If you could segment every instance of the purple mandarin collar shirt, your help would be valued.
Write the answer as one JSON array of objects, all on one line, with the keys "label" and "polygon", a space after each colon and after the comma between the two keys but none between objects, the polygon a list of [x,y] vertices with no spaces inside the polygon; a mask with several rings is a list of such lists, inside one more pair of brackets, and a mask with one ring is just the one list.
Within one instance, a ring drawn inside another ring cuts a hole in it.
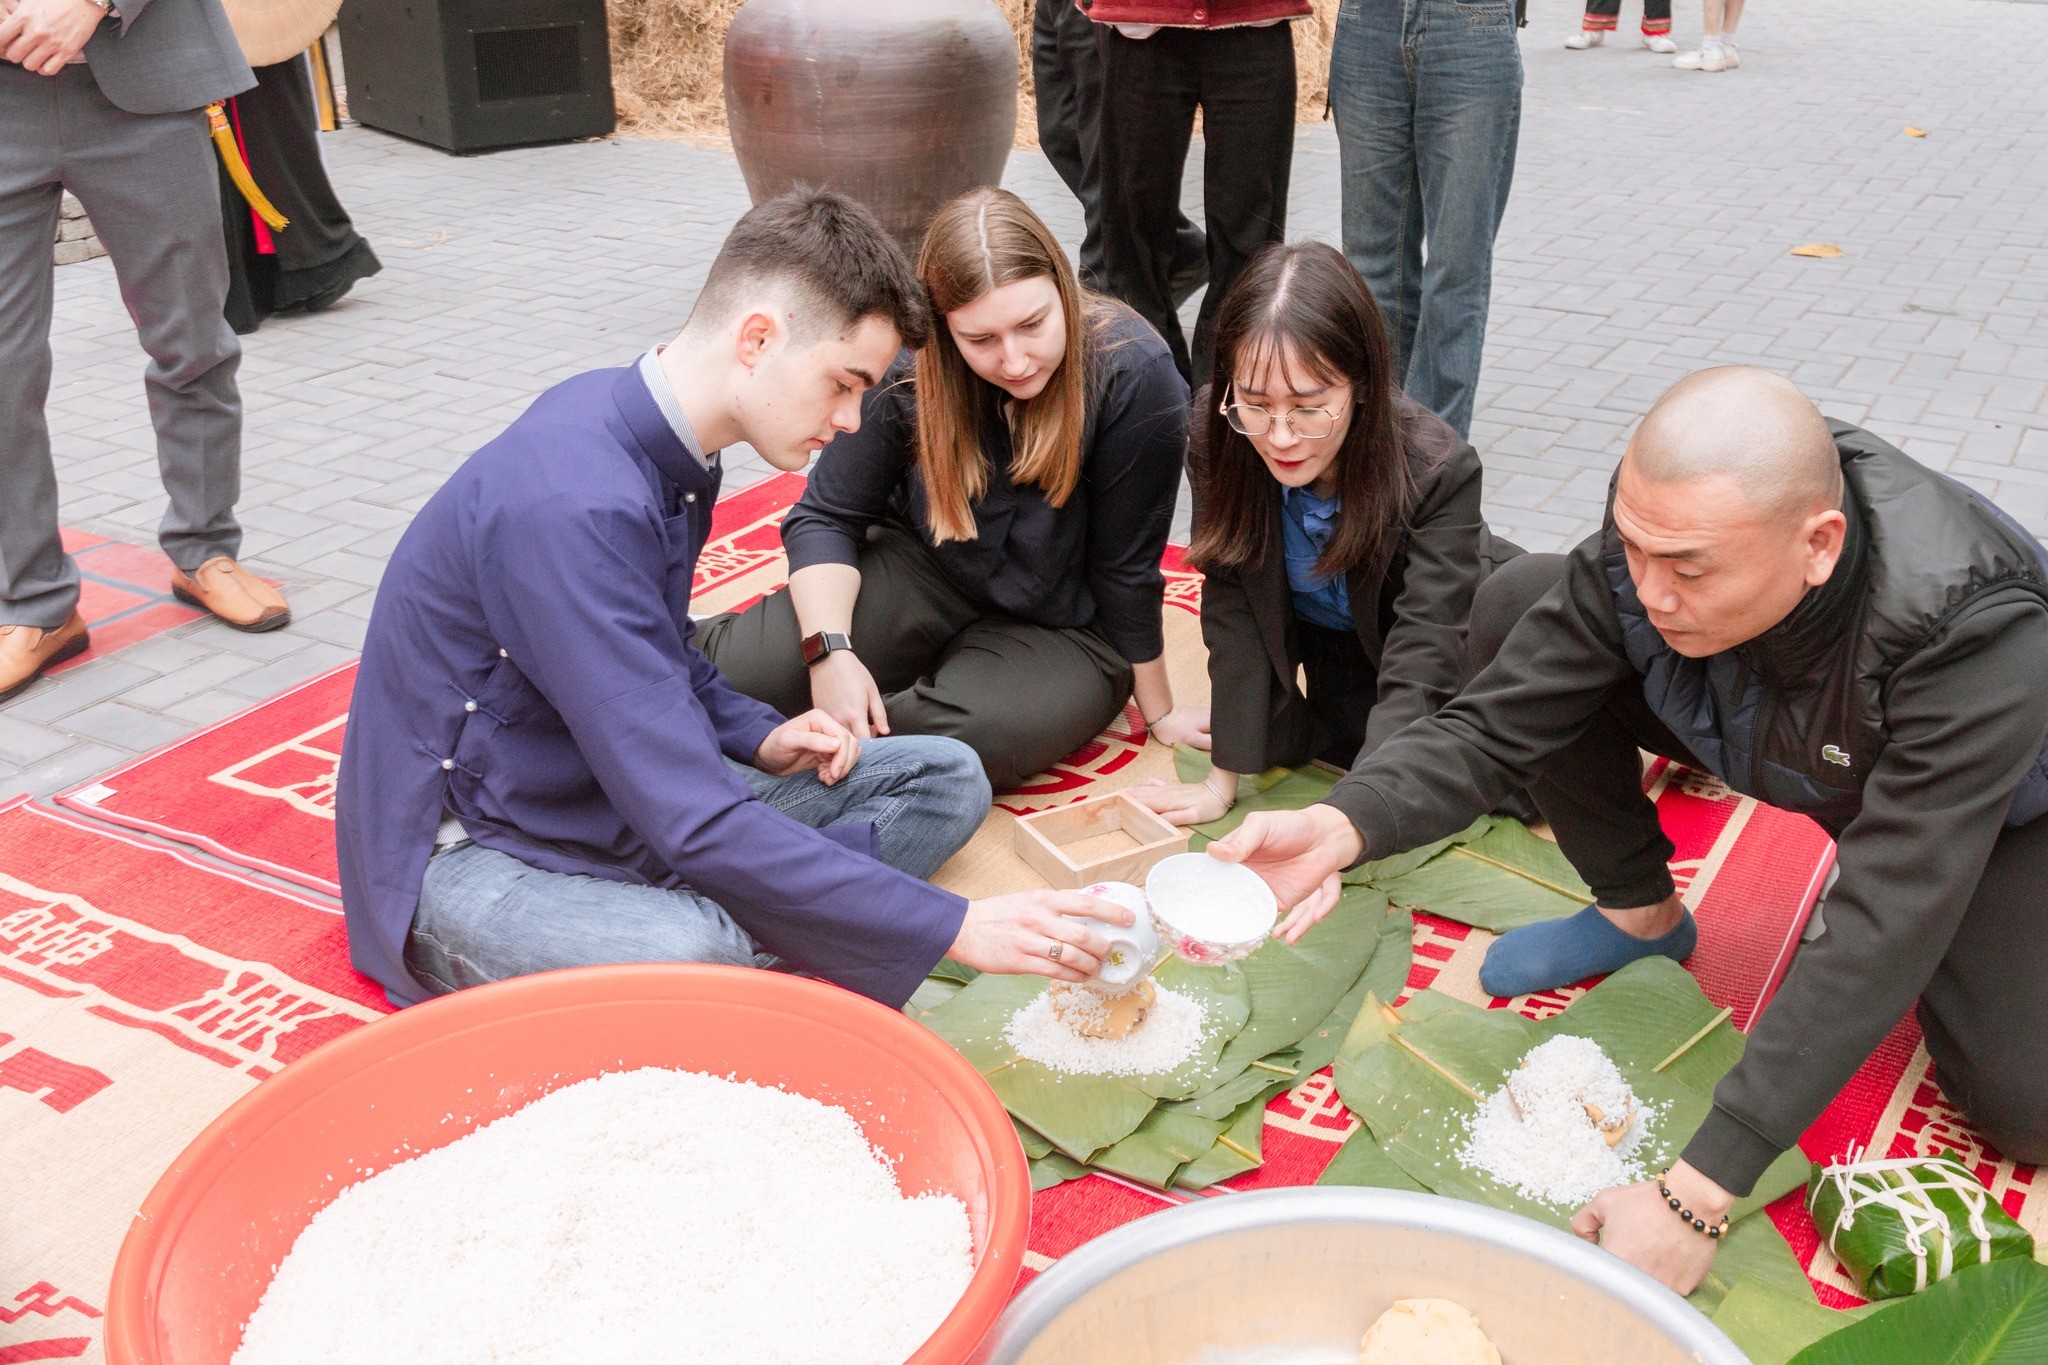
[{"label": "purple mandarin collar shirt", "polygon": [[337,838],[351,959],[403,1006],[427,995],[403,965],[405,943],[444,808],[480,843],[545,870],[697,891],[721,904],[763,947],[804,969],[892,1006],[903,1003],[956,937],[966,902],[874,860],[870,825],[815,831],[762,804],[720,758],[748,762],[781,716],[733,689],[693,644],[689,604],[695,562],[708,534],[720,473],[699,463],[664,416],[638,367],[590,372],[558,384],[462,466],[425,505],[394,551],[378,591],[351,708],[339,775]]}]

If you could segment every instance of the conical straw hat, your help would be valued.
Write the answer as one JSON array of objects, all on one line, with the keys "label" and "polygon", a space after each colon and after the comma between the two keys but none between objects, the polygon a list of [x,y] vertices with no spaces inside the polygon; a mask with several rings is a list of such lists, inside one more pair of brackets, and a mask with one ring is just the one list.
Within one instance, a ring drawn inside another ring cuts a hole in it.
[{"label": "conical straw hat", "polygon": [[334,21],[342,0],[223,0],[223,5],[246,58],[252,66],[264,66],[282,62],[307,49]]}]

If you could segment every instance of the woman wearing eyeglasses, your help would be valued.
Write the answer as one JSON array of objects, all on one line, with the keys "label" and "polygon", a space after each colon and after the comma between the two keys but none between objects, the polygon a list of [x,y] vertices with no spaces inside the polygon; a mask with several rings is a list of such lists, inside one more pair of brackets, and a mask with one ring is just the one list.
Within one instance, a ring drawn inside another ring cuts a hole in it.
[{"label": "woman wearing eyeglasses", "polygon": [[830,441],[781,531],[791,570],[788,590],[702,627],[702,649],[738,689],[792,715],[817,706],[861,735],[945,734],[975,748],[995,789],[1011,788],[1095,738],[1132,698],[1162,743],[1199,737],[1199,722],[1174,706],[1163,655],[1161,558],[1177,498],[1186,443],[1187,389],[1161,337],[1129,308],[1083,289],[1051,231],[1014,193],[978,188],[943,205],[927,231],[917,266],[938,317],[925,345],[905,351],[862,400],[860,426]]},{"label": "woman wearing eyeglasses", "polygon": [[1234,805],[1240,776],[1318,759],[1345,769],[1410,721],[1434,711],[1456,694],[1465,673],[1464,634],[1475,588],[1493,566],[1521,551],[1492,537],[1480,513],[1481,467],[1476,452],[1443,421],[1400,393],[1378,309],[1367,286],[1340,252],[1317,242],[1269,247],[1242,272],[1219,308],[1213,384],[1196,395],[1189,456],[1196,511],[1190,557],[1205,573],[1201,624],[1209,652],[1213,770],[1201,783],[1148,781],[1132,794],[1176,824],[1218,819]]}]

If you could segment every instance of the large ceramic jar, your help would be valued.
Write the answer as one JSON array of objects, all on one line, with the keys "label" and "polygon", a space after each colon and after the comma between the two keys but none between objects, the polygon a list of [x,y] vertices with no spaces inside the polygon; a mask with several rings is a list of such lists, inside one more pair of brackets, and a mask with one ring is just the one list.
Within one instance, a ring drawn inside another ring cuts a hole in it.
[{"label": "large ceramic jar", "polygon": [[1015,134],[1018,70],[1015,36],[991,0],[747,0],[731,23],[724,51],[724,97],[734,149],[755,203],[800,184],[843,191],[867,205],[914,256],[924,230],[941,203],[973,187],[998,184]]}]

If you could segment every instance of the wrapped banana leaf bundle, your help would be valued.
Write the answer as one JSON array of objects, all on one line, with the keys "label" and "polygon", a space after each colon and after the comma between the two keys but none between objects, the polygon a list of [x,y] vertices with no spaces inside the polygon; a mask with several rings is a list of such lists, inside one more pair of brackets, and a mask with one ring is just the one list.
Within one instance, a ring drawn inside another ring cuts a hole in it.
[{"label": "wrapped banana leaf bundle", "polygon": [[1854,1151],[1847,1162],[1812,1166],[1806,1202],[1825,1242],[1870,1299],[1879,1300],[1913,1294],[1965,1267],[2008,1258],[2032,1259],[2035,1249],[2032,1235],[2008,1215],[1960,1160],[1948,1155],[1884,1160],[1856,1160]]}]

